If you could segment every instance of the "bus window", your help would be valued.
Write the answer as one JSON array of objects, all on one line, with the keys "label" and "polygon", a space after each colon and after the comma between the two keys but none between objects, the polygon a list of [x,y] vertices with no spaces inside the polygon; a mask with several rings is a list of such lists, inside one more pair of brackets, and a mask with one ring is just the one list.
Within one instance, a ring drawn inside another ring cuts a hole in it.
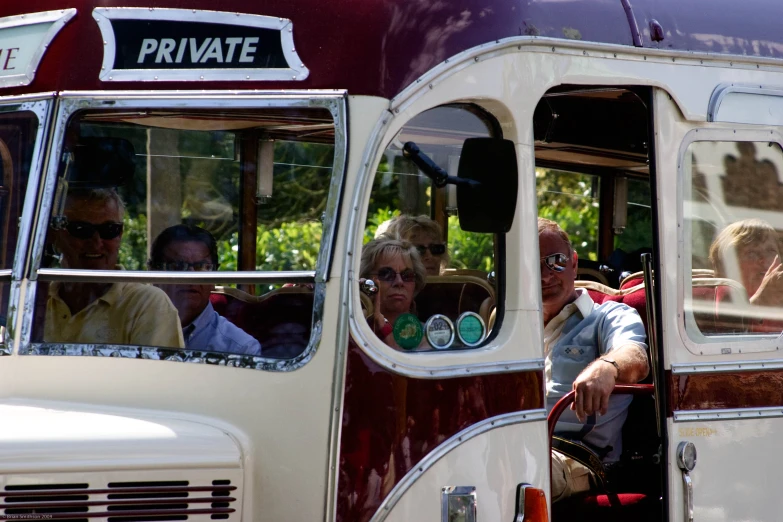
[{"label": "bus window", "polygon": [[783,152],[779,144],[770,142],[697,141],[689,145],[682,163],[685,176],[685,247],[690,273],[690,299],[685,300],[686,330],[691,338],[698,342],[719,341],[727,335],[768,334],[778,336],[783,330],[783,288],[777,280],[780,273],[781,234],[783,230],[780,177],[783,172]]},{"label": "bus window", "polygon": [[[491,234],[472,233],[461,229],[457,212],[455,187],[437,188],[402,152],[403,143],[413,142],[432,160],[451,175],[456,176],[463,142],[466,138],[500,136],[496,122],[481,109],[470,105],[448,105],[429,110],[412,119],[388,145],[375,176],[365,231],[365,246],[362,258],[361,278],[372,280],[378,291],[363,300],[374,312],[367,311],[368,321],[378,335],[396,348],[421,351],[468,348],[480,345],[489,336],[497,315],[498,294],[496,253],[502,240]],[[397,343],[404,320],[413,323],[409,330],[418,332],[411,344]],[[379,242],[388,240],[404,240],[387,248]]]},{"label": "bus window", "polygon": [[5,345],[5,337],[10,286],[7,282],[11,279],[11,269],[13,265],[19,233],[19,227],[22,211],[22,204],[26,190],[39,128],[39,117],[33,112],[27,111],[0,114],[0,271],[6,272],[0,279],[0,333],[0,354],[10,354],[10,346]]},{"label": "bus window", "polygon": [[[139,271],[132,281],[62,279],[39,286],[33,332],[36,353],[49,353],[53,348],[79,354],[87,343],[121,355],[183,359],[234,355],[281,359],[300,358],[311,340],[316,286],[314,276],[304,282],[301,274],[316,272],[324,231],[323,218],[329,201],[334,157],[334,120],[329,110],[316,108],[227,111],[170,110],[86,111],[75,114],[69,122],[46,241],[43,268],[86,271]],[[232,272],[252,273],[239,281]],[[253,279],[255,271],[271,277]]]}]

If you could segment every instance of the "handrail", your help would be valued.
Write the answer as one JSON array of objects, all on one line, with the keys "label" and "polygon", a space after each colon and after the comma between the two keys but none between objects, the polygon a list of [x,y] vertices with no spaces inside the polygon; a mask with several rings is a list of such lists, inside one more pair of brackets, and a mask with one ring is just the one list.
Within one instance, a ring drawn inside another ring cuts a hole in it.
[{"label": "handrail", "polygon": [[[557,421],[565,410],[574,401],[575,391],[572,390],[561,398],[557,402],[547,416],[549,442],[551,451],[551,443]],[[654,394],[654,384],[617,384],[611,394],[650,395]]]}]

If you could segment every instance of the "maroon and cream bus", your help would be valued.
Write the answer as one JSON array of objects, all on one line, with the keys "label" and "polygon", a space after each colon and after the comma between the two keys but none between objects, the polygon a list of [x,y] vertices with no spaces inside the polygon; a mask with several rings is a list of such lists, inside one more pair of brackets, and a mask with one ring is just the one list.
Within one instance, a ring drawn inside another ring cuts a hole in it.
[{"label": "maroon and cream bus", "polygon": [[[654,0],[401,1],[26,0],[0,4],[0,467],[0,520],[135,521],[501,521],[630,520],[668,521],[779,520],[783,501],[773,486],[783,479],[775,454],[783,425],[783,296],[778,239],[783,220],[783,4],[766,0],[701,4]],[[634,396],[624,431],[621,463],[595,491],[563,502],[550,503],[551,430],[571,395],[547,411],[537,215],[557,220],[570,234],[579,255],[579,282],[595,300],[621,301],[639,310],[647,330],[652,373],[644,382],[615,389]],[[394,215],[425,215],[439,224],[451,261],[415,298],[417,336],[431,340],[424,350],[393,349],[375,335],[371,322],[374,304],[358,281],[363,247]],[[189,347],[172,297],[179,287],[214,310],[213,318],[248,342],[246,351]],[[199,226],[215,239],[209,260],[157,262],[154,245],[163,231],[180,224]],[[70,206],[85,190],[121,196],[105,204],[119,214],[77,218]],[[742,226],[770,231],[765,241],[737,240],[723,253],[721,239]],[[93,298],[73,308],[62,292],[89,288]],[[123,306],[129,291],[144,297]]]}]

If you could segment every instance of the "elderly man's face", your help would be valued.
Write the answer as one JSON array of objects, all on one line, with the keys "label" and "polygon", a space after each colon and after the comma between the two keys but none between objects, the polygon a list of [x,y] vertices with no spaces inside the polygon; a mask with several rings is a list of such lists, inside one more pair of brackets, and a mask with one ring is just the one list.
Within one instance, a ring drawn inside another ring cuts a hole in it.
[{"label": "elderly man's face", "polygon": [[[178,311],[182,326],[189,326],[208,305],[211,293],[215,285],[193,284],[183,284],[181,285],[158,285],[169,297]],[[199,241],[175,241],[165,246],[163,250],[163,262],[168,263],[199,264],[212,264],[209,248],[205,244]]]},{"label": "elderly man's face", "polygon": [[[69,224],[67,229],[57,231],[55,241],[56,246],[62,254],[62,264],[63,268],[102,270],[112,270],[116,268],[119,248],[121,243],[122,231],[122,217],[116,202],[112,200],[103,201],[95,200],[81,200],[75,199],[67,202],[64,214],[67,218]],[[117,237],[107,237],[118,231]],[[98,229],[93,228],[98,225]]]},{"label": "elderly man's face", "polygon": [[[575,291],[574,281],[576,277],[577,263],[577,257],[575,252],[571,253],[567,242],[555,232],[546,230],[539,235],[540,255],[542,259],[540,267],[543,305],[549,311],[556,314],[567,304],[573,300]],[[544,259],[555,254],[566,254],[565,264],[557,266],[563,270],[558,271],[549,267]]]}]

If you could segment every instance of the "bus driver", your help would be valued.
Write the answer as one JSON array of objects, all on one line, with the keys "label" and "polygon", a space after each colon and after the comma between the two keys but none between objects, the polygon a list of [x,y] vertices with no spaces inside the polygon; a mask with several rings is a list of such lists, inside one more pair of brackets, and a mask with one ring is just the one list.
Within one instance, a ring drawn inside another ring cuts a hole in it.
[{"label": "bus driver", "polygon": [[[184,344],[176,310],[163,292],[151,286],[137,283],[119,283],[55,282],[50,285],[46,311],[44,338],[46,342],[151,346],[182,348]],[[78,189],[69,191],[65,201],[64,216],[68,221],[62,229],[53,231],[55,248],[62,254],[60,265],[64,268],[91,270],[115,270],[123,231],[124,204],[114,189]]]},{"label": "bus driver", "polygon": [[[617,302],[594,303],[585,289],[574,289],[578,259],[567,235],[554,221],[538,217],[544,331],[546,393],[548,411],[563,396],[573,389],[576,393],[571,409],[562,413],[554,433],[568,439],[579,440],[595,450],[606,463],[618,461],[621,453],[621,432],[632,396],[610,396],[615,383],[636,383],[648,374],[644,324],[634,309]],[[556,501],[590,489],[590,473],[587,467],[556,451],[552,451],[552,500]]]}]

